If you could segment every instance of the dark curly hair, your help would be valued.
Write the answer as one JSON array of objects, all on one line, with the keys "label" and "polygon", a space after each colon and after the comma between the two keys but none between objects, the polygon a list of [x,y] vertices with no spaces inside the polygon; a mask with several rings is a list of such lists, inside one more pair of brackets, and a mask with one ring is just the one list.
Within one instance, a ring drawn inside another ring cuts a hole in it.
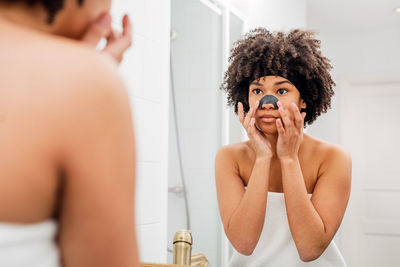
[{"label": "dark curly hair", "polygon": [[284,77],[293,83],[299,91],[301,97],[307,105],[306,110],[305,124],[311,124],[321,113],[325,113],[331,106],[331,98],[334,94],[332,88],[335,84],[329,72],[332,68],[330,60],[322,56],[320,49],[320,41],[314,38],[315,32],[297,29],[291,31],[286,34],[282,32],[272,33],[263,28],[257,28],[247,33],[244,38],[236,42],[233,47],[229,59],[230,64],[225,74],[221,89],[226,91],[229,105],[234,105],[236,115],[238,111],[237,103],[242,101],[245,113],[249,111],[248,94],[249,86],[251,82],[265,76],[272,75]]},{"label": "dark curly hair", "polygon": [[[6,0],[6,2],[11,3],[21,2],[21,1],[26,3],[31,6],[32,6],[38,3],[42,4],[48,13],[47,23],[50,24],[54,22],[55,17],[59,11],[63,8],[64,4],[64,0]],[[79,4],[79,5],[83,5],[84,0],[77,0]]]}]

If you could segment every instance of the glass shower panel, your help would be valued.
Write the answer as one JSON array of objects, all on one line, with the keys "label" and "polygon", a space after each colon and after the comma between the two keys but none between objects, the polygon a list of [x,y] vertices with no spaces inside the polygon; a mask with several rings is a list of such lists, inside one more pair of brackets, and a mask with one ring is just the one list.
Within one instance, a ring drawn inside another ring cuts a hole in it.
[{"label": "glass shower panel", "polygon": [[[234,107],[230,107],[231,112],[229,114],[229,143],[234,143],[243,141],[243,139],[247,138],[246,134],[237,116],[234,112]],[[241,19],[234,14],[230,12],[229,19],[229,38],[230,48],[231,50],[235,42],[241,38],[243,33],[244,23]]]},{"label": "glass shower panel", "polygon": [[[174,233],[180,229],[186,229],[188,224],[185,210],[185,192],[187,197],[190,225],[193,237],[193,253],[204,253],[210,262],[210,266],[220,266],[220,238],[221,234],[218,222],[219,218],[214,177],[214,160],[216,153],[221,145],[221,114],[219,86],[222,80],[222,18],[218,8],[211,8],[198,0],[171,0],[171,26],[172,30],[171,51],[171,75],[172,81],[170,111],[169,162],[168,233],[168,238],[171,248]],[[169,262],[172,263],[172,253],[169,253]],[[182,155],[180,162],[178,151],[179,147]],[[184,191],[182,179],[187,186]],[[175,130],[175,122],[178,126],[178,131]],[[174,115],[174,107],[176,112],[176,121]]]}]

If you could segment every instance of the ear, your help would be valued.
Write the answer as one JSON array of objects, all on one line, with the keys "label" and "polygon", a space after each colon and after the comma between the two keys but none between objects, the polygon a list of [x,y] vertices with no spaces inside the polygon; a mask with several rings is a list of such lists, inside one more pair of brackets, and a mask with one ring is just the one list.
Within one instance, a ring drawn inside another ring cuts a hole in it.
[{"label": "ear", "polygon": [[300,110],[305,109],[306,109],[307,106],[303,99],[300,99]]}]

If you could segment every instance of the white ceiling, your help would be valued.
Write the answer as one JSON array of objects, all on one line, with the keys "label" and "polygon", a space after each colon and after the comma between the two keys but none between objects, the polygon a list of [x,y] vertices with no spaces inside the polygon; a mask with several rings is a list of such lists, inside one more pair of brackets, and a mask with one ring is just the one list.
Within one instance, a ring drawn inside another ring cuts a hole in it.
[{"label": "white ceiling", "polygon": [[400,35],[400,13],[393,12],[395,8],[400,6],[400,0],[306,0],[307,4],[307,26],[309,29],[329,31],[359,31],[391,29],[398,29]]}]

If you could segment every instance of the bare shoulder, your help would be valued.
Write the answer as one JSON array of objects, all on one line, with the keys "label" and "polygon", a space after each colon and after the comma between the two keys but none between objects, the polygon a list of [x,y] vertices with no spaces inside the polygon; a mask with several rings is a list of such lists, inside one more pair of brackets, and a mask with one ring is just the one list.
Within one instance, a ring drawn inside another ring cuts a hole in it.
[{"label": "bare shoulder", "polygon": [[[108,93],[118,92],[118,89],[123,87],[122,81],[117,71],[117,65],[110,59],[103,55],[100,55],[95,49],[77,41],[57,36],[53,36],[46,34],[18,32],[18,34],[10,35],[10,40],[0,47],[7,50],[7,54],[2,55],[4,65],[8,65],[10,71],[16,73],[23,74],[25,79],[30,82],[28,88],[34,90],[38,93],[48,94],[52,97],[56,97],[60,93],[64,98],[72,94],[83,94],[96,92],[96,95],[106,92],[102,89],[110,88],[110,84],[114,89]],[[12,46],[18,39],[22,43],[16,47]]]},{"label": "bare shoulder", "polygon": [[92,127],[99,126],[101,121],[113,116],[116,122],[120,122],[123,115],[126,119],[130,113],[128,96],[122,79],[118,73],[116,64],[110,59],[101,55],[94,49],[77,41],[18,28],[4,27],[3,39],[0,43],[0,90],[2,99],[7,99],[10,113],[18,110],[21,125],[26,125],[33,117],[38,118],[36,127],[31,129],[32,136],[44,136],[58,144],[63,143],[62,137]]},{"label": "bare shoulder", "polygon": [[245,142],[240,142],[227,145],[223,146],[218,152],[216,157],[217,159],[231,160],[229,161],[239,162],[242,157],[247,156],[251,153],[251,149],[248,143],[248,141],[243,141]]},{"label": "bare shoulder", "polygon": [[[132,127],[131,122],[131,111],[127,91],[122,79],[117,70],[117,65],[109,58],[100,54],[92,48],[78,42],[56,37],[44,37],[37,41],[35,45],[35,52],[25,55],[31,59],[27,67],[31,70],[28,79],[37,81],[35,87],[29,89],[38,92],[44,113],[37,114],[47,121],[51,121],[51,130],[53,137],[57,139],[58,146],[57,151],[64,151],[74,149],[78,151],[68,151],[71,155],[81,151],[83,147],[82,142],[88,143],[88,136],[95,136],[99,139],[111,134],[111,128],[115,131],[123,129],[130,132]],[[32,63],[40,61],[40,70],[35,69]]]},{"label": "bare shoulder", "polygon": [[350,153],[348,152],[346,148],[341,145],[332,143],[319,139],[310,136],[310,138],[315,145],[315,147],[318,151],[320,155],[324,156],[325,158],[336,157],[350,157]]},{"label": "bare shoulder", "polygon": [[76,94],[95,93],[98,95],[104,93],[116,93],[124,88],[122,80],[117,70],[117,65],[109,58],[99,53],[92,48],[80,43],[67,40],[62,41],[54,41],[54,47],[52,51],[47,50],[48,55],[63,63],[60,64],[51,63],[54,72],[63,73],[62,77],[64,84],[61,88],[67,88],[69,92]]},{"label": "bare shoulder", "polygon": [[308,143],[310,148],[310,153],[314,156],[312,157],[317,157],[320,163],[320,173],[325,171],[326,169],[331,167],[334,165],[341,165],[342,167],[350,165],[351,167],[351,156],[349,152],[346,148],[341,145],[332,143],[313,137],[309,135],[304,135]]}]

